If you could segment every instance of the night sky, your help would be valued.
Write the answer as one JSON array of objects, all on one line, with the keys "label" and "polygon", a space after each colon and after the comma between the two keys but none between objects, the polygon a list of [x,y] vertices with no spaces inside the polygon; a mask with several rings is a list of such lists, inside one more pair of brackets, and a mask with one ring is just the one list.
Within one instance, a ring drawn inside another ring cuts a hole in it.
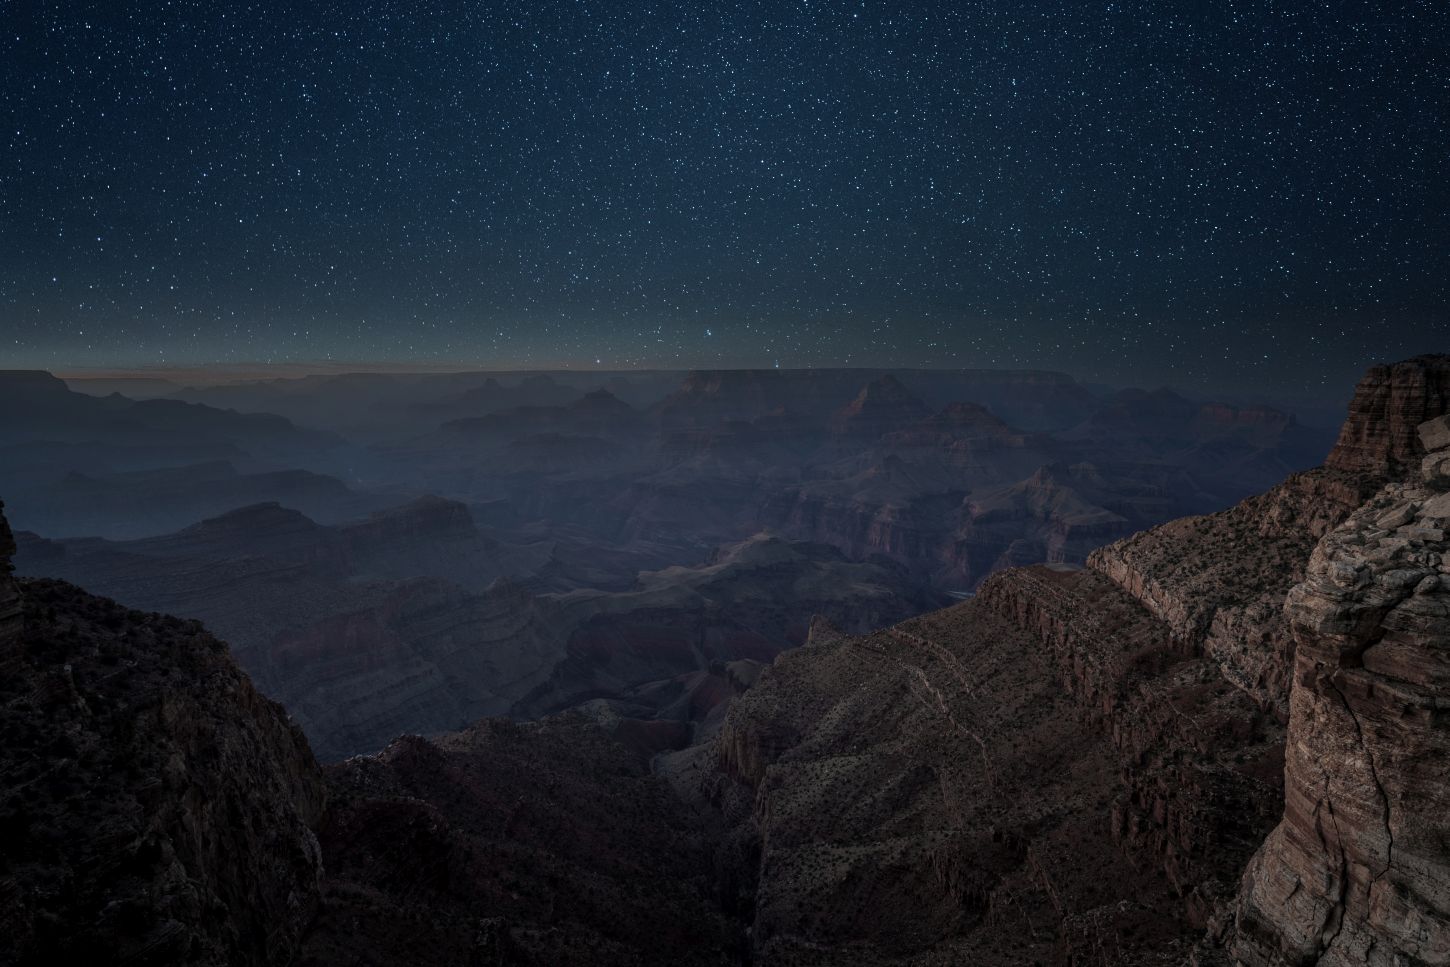
[{"label": "night sky", "polygon": [[55,368],[333,360],[502,366],[1034,366],[1107,381],[1305,389],[1343,382],[1371,362],[1450,346],[1450,14],[1442,2],[783,2],[681,4],[612,2],[103,2],[9,0],[0,5],[0,364]]}]

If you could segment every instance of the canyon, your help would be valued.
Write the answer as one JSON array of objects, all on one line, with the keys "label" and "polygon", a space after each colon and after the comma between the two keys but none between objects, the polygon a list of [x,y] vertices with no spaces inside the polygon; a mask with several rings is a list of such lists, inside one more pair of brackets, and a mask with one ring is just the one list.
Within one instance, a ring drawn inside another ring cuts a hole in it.
[{"label": "canyon", "polygon": [[[47,540],[22,532],[19,558],[30,572],[63,578],[141,609],[194,617],[230,643],[236,658],[265,694],[283,703],[326,761],[380,749],[401,732],[444,732],[489,714],[531,718],[590,702],[607,702],[627,717],[672,721],[680,741],[690,738],[728,691],[719,669],[732,662],[764,662],[804,639],[811,614],[822,613],[856,631],[888,625],[941,602],[892,561],[852,562],[833,547],[760,536],[725,547],[695,566],[656,566],[606,590],[581,582],[570,562],[589,550],[553,542],[506,546],[476,529],[464,504],[425,498],[354,523],[330,528],[273,503],[244,508],[169,535],[135,541]],[[618,561],[632,569],[650,562],[649,548],[617,549]],[[532,577],[527,585],[508,576],[512,568]]]},{"label": "canyon", "polygon": [[19,531],[16,563],[24,575],[64,579],[138,609],[200,620],[226,641],[261,692],[286,706],[324,762],[381,749],[399,733],[453,730],[487,714],[529,719],[577,706],[648,723],[655,742],[690,744],[718,727],[736,662],[763,663],[803,641],[813,613],[849,631],[872,631],[971,594],[994,571],[1034,562],[1082,563],[1094,547],[1181,514],[1218,508],[1321,458],[1331,439],[1272,409],[1194,402],[1169,391],[1090,391],[1063,374],[1022,371],[770,370],[576,374],[358,374],[177,390],[158,400],[87,394],[43,373],[0,373],[0,397],[46,418],[6,428],[0,481]]},{"label": "canyon", "polygon": [[[519,511],[436,497],[411,510],[461,538],[452,548],[426,538],[395,554],[422,525],[384,516],[326,525],[275,506],[143,541],[51,540],[20,532],[14,553],[120,589],[128,568],[173,567],[163,584],[201,601],[177,576],[197,572],[248,581],[231,533],[268,548],[264,574],[285,574],[299,596],[441,594],[423,617],[464,612],[482,628],[503,620],[577,621],[557,670],[530,681],[514,720],[446,721],[387,742],[380,752],[319,766],[295,721],[254,689],[226,647],[195,623],[96,598],[52,577],[0,577],[1,735],[7,787],[0,822],[25,834],[0,840],[7,958],[23,965],[113,948],[175,963],[844,964],[1443,964],[1450,960],[1450,869],[1445,688],[1450,682],[1450,356],[1426,356],[1369,370],[1324,466],[1302,470],[1272,456],[1287,424],[1275,415],[1121,396],[1074,431],[1015,430],[982,404],[920,407],[883,375],[811,417],[842,475],[780,487],[781,534],[725,542],[687,562],[641,568],[627,587],[604,589],[559,566],[547,591],[481,573],[471,586],[389,573],[383,561],[407,558],[409,572],[531,553],[517,531],[487,526]],[[700,375],[660,410],[696,469],[745,439],[800,452],[803,423],[774,406],[775,382]],[[1228,473],[1281,471],[1272,486],[1227,508],[1121,534],[1096,516],[1165,513],[1163,481],[1188,475],[1205,494],[1209,463]],[[1134,493],[1102,466],[1056,461],[1016,474],[1068,440],[1128,422],[1142,431],[1114,455],[1161,473]],[[626,517],[625,568],[648,558],[694,471],[649,481],[650,511]],[[970,546],[973,507],[987,520],[1049,520],[1053,537],[1016,530],[1026,548],[944,556],[941,533]],[[380,654],[355,599],[338,606],[345,628],[326,639],[360,646],[316,659],[316,668]],[[684,597],[693,664],[672,665],[648,630]],[[968,508],[923,506],[937,473],[970,479]],[[942,576],[971,583],[972,597],[942,609],[902,596],[946,586]],[[273,621],[222,593],[206,625]],[[271,659],[326,653],[277,625]],[[624,654],[649,665],[649,682],[611,671]],[[391,622],[410,605],[366,601]],[[730,614],[740,601],[756,615],[743,630]],[[820,526],[837,546],[800,542]],[[1031,459],[981,462],[994,448]]]}]

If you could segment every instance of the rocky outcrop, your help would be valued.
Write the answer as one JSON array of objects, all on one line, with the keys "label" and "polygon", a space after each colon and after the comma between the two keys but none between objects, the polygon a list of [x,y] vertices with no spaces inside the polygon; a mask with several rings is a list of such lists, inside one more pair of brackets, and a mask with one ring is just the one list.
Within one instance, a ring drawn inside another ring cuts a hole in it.
[{"label": "rocky outcrop", "polygon": [[1181,650],[1214,658],[1225,678],[1261,704],[1286,718],[1292,645],[1282,618],[1283,596],[1301,577],[1318,535],[1351,513],[1374,484],[1354,475],[1316,469],[1296,476],[1270,491],[1217,514],[1176,520],[1101,548],[1088,556],[1088,566],[1105,574],[1166,623]]},{"label": "rocky outcrop", "polygon": [[220,644],[193,622],[132,611],[58,581],[24,582],[25,629],[4,645],[6,673],[0,677],[0,831],[0,962],[17,965],[80,963],[279,965],[291,963],[320,900],[321,857],[309,825],[319,820],[324,798],[322,779],[304,739],[279,706],[259,696]]},{"label": "rocky outcrop", "polygon": [[1420,425],[1417,429],[1417,434],[1426,453],[1422,463],[1421,477],[1425,485],[1436,492],[1441,492],[1450,488],[1450,420],[1442,416]]},{"label": "rocky outcrop", "polygon": [[1340,439],[1323,467],[1297,474],[1267,492],[1220,513],[1170,522],[1100,549],[1087,562],[1136,596],[1151,612],[1165,620],[1184,648],[1216,659],[1225,677],[1261,704],[1287,716],[1294,639],[1285,623],[1282,605],[1286,592],[1301,580],[1315,543],[1369,499],[1384,482],[1419,470],[1426,449],[1414,432],[1417,424],[1450,408],[1450,357],[1431,356],[1373,368],[1358,386]]},{"label": "rocky outcrop", "polygon": [[1426,355],[1394,364],[1374,366],[1359,383],[1336,446],[1326,462],[1333,469],[1398,478],[1418,471],[1425,450],[1416,433],[1419,425],[1450,410],[1450,355]]},{"label": "rocky outcrop", "polygon": [[[1232,950],[1241,962],[1252,965],[1442,964],[1450,960],[1450,882],[1445,845],[1450,841],[1450,736],[1444,722],[1450,665],[1450,490],[1433,473],[1430,481],[1390,484],[1317,545],[1304,580],[1291,591],[1285,608],[1296,647],[1283,818],[1246,871],[1236,910]],[[1450,455],[1450,417],[1423,423],[1416,442],[1429,453]],[[1416,450],[1393,440],[1385,456],[1407,466]],[[1391,413],[1424,412],[1390,392]],[[1403,386],[1403,368],[1395,367],[1388,384],[1392,391]]]},{"label": "rocky outcrop", "polygon": [[[1332,466],[1303,473],[1223,513],[1174,521],[1109,546],[1090,556],[1088,570],[1028,567],[985,580],[973,601],[861,639],[821,626],[806,647],[777,660],[732,708],[715,750],[722,769],[736,781],[707,791],[722,813],[756,835],[755,940],[759,964],[853,962],[1096,963],[1183,962],[1196,928],[1210,928],[1196,960],[1215,964],[1227,955],[1254,966],[1447,963],[1450,894],[1443,717],[1450,636],[1449,492],[1450,417],[1426,422],[1414,442],[1367,451],[1350,431]],[[1402,385],[1422,387],[1424,400],[1390,394],[1400,418],[1445,411],[1435,386],[1436,359],[1393,367]],[[1056,852],[1056,834],[1070,829],[1073,859],[1114,882],[1086,893]],[[1012,921],[1045,947],[994,934],[1000,921]],[[1379,383],[1362,385],[1354,412],[1372,414]],[[1117,919],[1132,909],[1153,912],[1154,931]],[[1048,744],[1059,752],[1057,773],[1040,758]],[[942,735],[956,758],[932,758]],[[1069,738],[1050,729],[1064,720],[1077,723]],[[1077,796],[1065,821],[1064,784]],[[955,836],[972,843],[963,853],[948,845]],[[1130,856],[1135,875],[1115,866]],[[1030,869],[1032,886],[1013,878]],[[875,917],[852,918],[869,904]]]}]

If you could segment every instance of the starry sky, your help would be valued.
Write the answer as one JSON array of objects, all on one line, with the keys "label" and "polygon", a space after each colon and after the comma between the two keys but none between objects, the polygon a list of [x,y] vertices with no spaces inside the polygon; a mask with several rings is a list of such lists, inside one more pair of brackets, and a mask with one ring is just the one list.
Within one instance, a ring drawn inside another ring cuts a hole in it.
[{"label": "starry sky", "polygon": [[503,366],[998,366],[1062,368],[1091,380],[1265,388],[1339,386],[1372,362],[1450,346],[1450,13],[1442,3],[1254,0],[847,2],[828,0],[672,3],[619,0],[261,2],[0,0],[0,362],[48,368],[343,361]]}]

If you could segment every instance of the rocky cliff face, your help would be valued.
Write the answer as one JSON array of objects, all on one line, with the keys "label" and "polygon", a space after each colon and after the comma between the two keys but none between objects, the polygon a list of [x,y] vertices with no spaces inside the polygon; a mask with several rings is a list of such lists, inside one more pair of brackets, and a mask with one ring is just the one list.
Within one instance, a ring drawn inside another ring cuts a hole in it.
[{"label": "rocky cliff face", "polygon": [[[1390,484],[1319,542],[1304,581],[1291,589],[1285,610],[1296,647],[1283,820],[1260,849],[1245,875],[1237,907],[1233,952],[1249,965],[1429,964],[1450,961],[1450,773],[1450,735],[1443,722],[1450,669],[1450,487],[1434,476],[1428,481]],[[1450,418],[1442,417],[1421,426],[1417,441],[1426,451],[1450,453]],[[1396,467],[1416,464],[1414,449],[1397,442]]]},{"label": "rocky cliff face", "polygon": [[894,377],[887,375],[868,383],[855,398],[832,417],[830,427],[832,433],[839,436],[852,436],[868,439],[875,439],[902,426],[924,419],[930,415],[928,408]]},{"label": "rocky cliff face", "polygon": [[[1259,966],[1444,963],[1450,959],[1445,700],[1450,678],[1450,566],[1446,562],[1450,507],[1450,425],[1440,381],[1443,357],[1376,369],[1362,384],[1331,466],[1304,473],[1223,513],[1171,522],[1097,551],[1086,569],[1015,569],[987,579],[972,602],[859,639],[821,628],[808,647],[780,658],[732,709],[715,751],[730,782],[705,789],[754,854],[754,937],[758,964],[891,963],[1182,963],[1206,925],[1210,932],[1193,957]],[[1089,884],[1075,876],[1085,865],[1101,875]],[[1425,423],[1411,441],[1405,424]]]},{"label": "rocky cliff face", "polygon": [[1283,595],[1300,579],[1321,530],[1343,519],[1373,487],[1360,476],[1310,470],[1265,493],[1218,514],[1177,520],[1096,550],[1087,560],[1090,567],[1106,575],[1166,623],[1179,648],[1215,659],[1224,678],[1282,718],[1287,717],[1289,674],[1293,659],[1292,640],[1286,633],[1282,612]]},{"label": "rocky cliff face", "polygon": [[324,799],[322,779],[304,739],[278,706],[258,695],[221,645],[193,622],[130,611],[58,581],[23,583],[24,629],[0,639],[0,776],[0,961],[8,964],[109,963],[220,965],[289,964],[320,901],[321,856],[310,825],[319,819]]},{"label": "rocky cliff face", "polygon": [[1417,471],[1424,451],[1416,432],[1418,426],[1450,409],[1450,355],[1430,355],[1392,364],[1373,367],[1360,382],[1338,441],[1326,463],[1331,469],[1396,477]]},{"label": "rocky cliff face", "polygon": [[1431,356],[1371,369],[1358,387],[1338,442],[1323,467],[1294,475],[1269,491],[1218,514],[1173,521],[1100,549],[1089,558],[1089,565],[1111,577],[1169,625],[1182,645],[1217,659],[1225,677],[1264,705],[1287,715],[1295,636],[1289,633],[1282,606],[1285,594],[1302,579],[1315,542],[1339,525],[1388,481],[1419,473],[1427,450],[1416,434],[1417,425],[1450,409],[1450,356]]}]

